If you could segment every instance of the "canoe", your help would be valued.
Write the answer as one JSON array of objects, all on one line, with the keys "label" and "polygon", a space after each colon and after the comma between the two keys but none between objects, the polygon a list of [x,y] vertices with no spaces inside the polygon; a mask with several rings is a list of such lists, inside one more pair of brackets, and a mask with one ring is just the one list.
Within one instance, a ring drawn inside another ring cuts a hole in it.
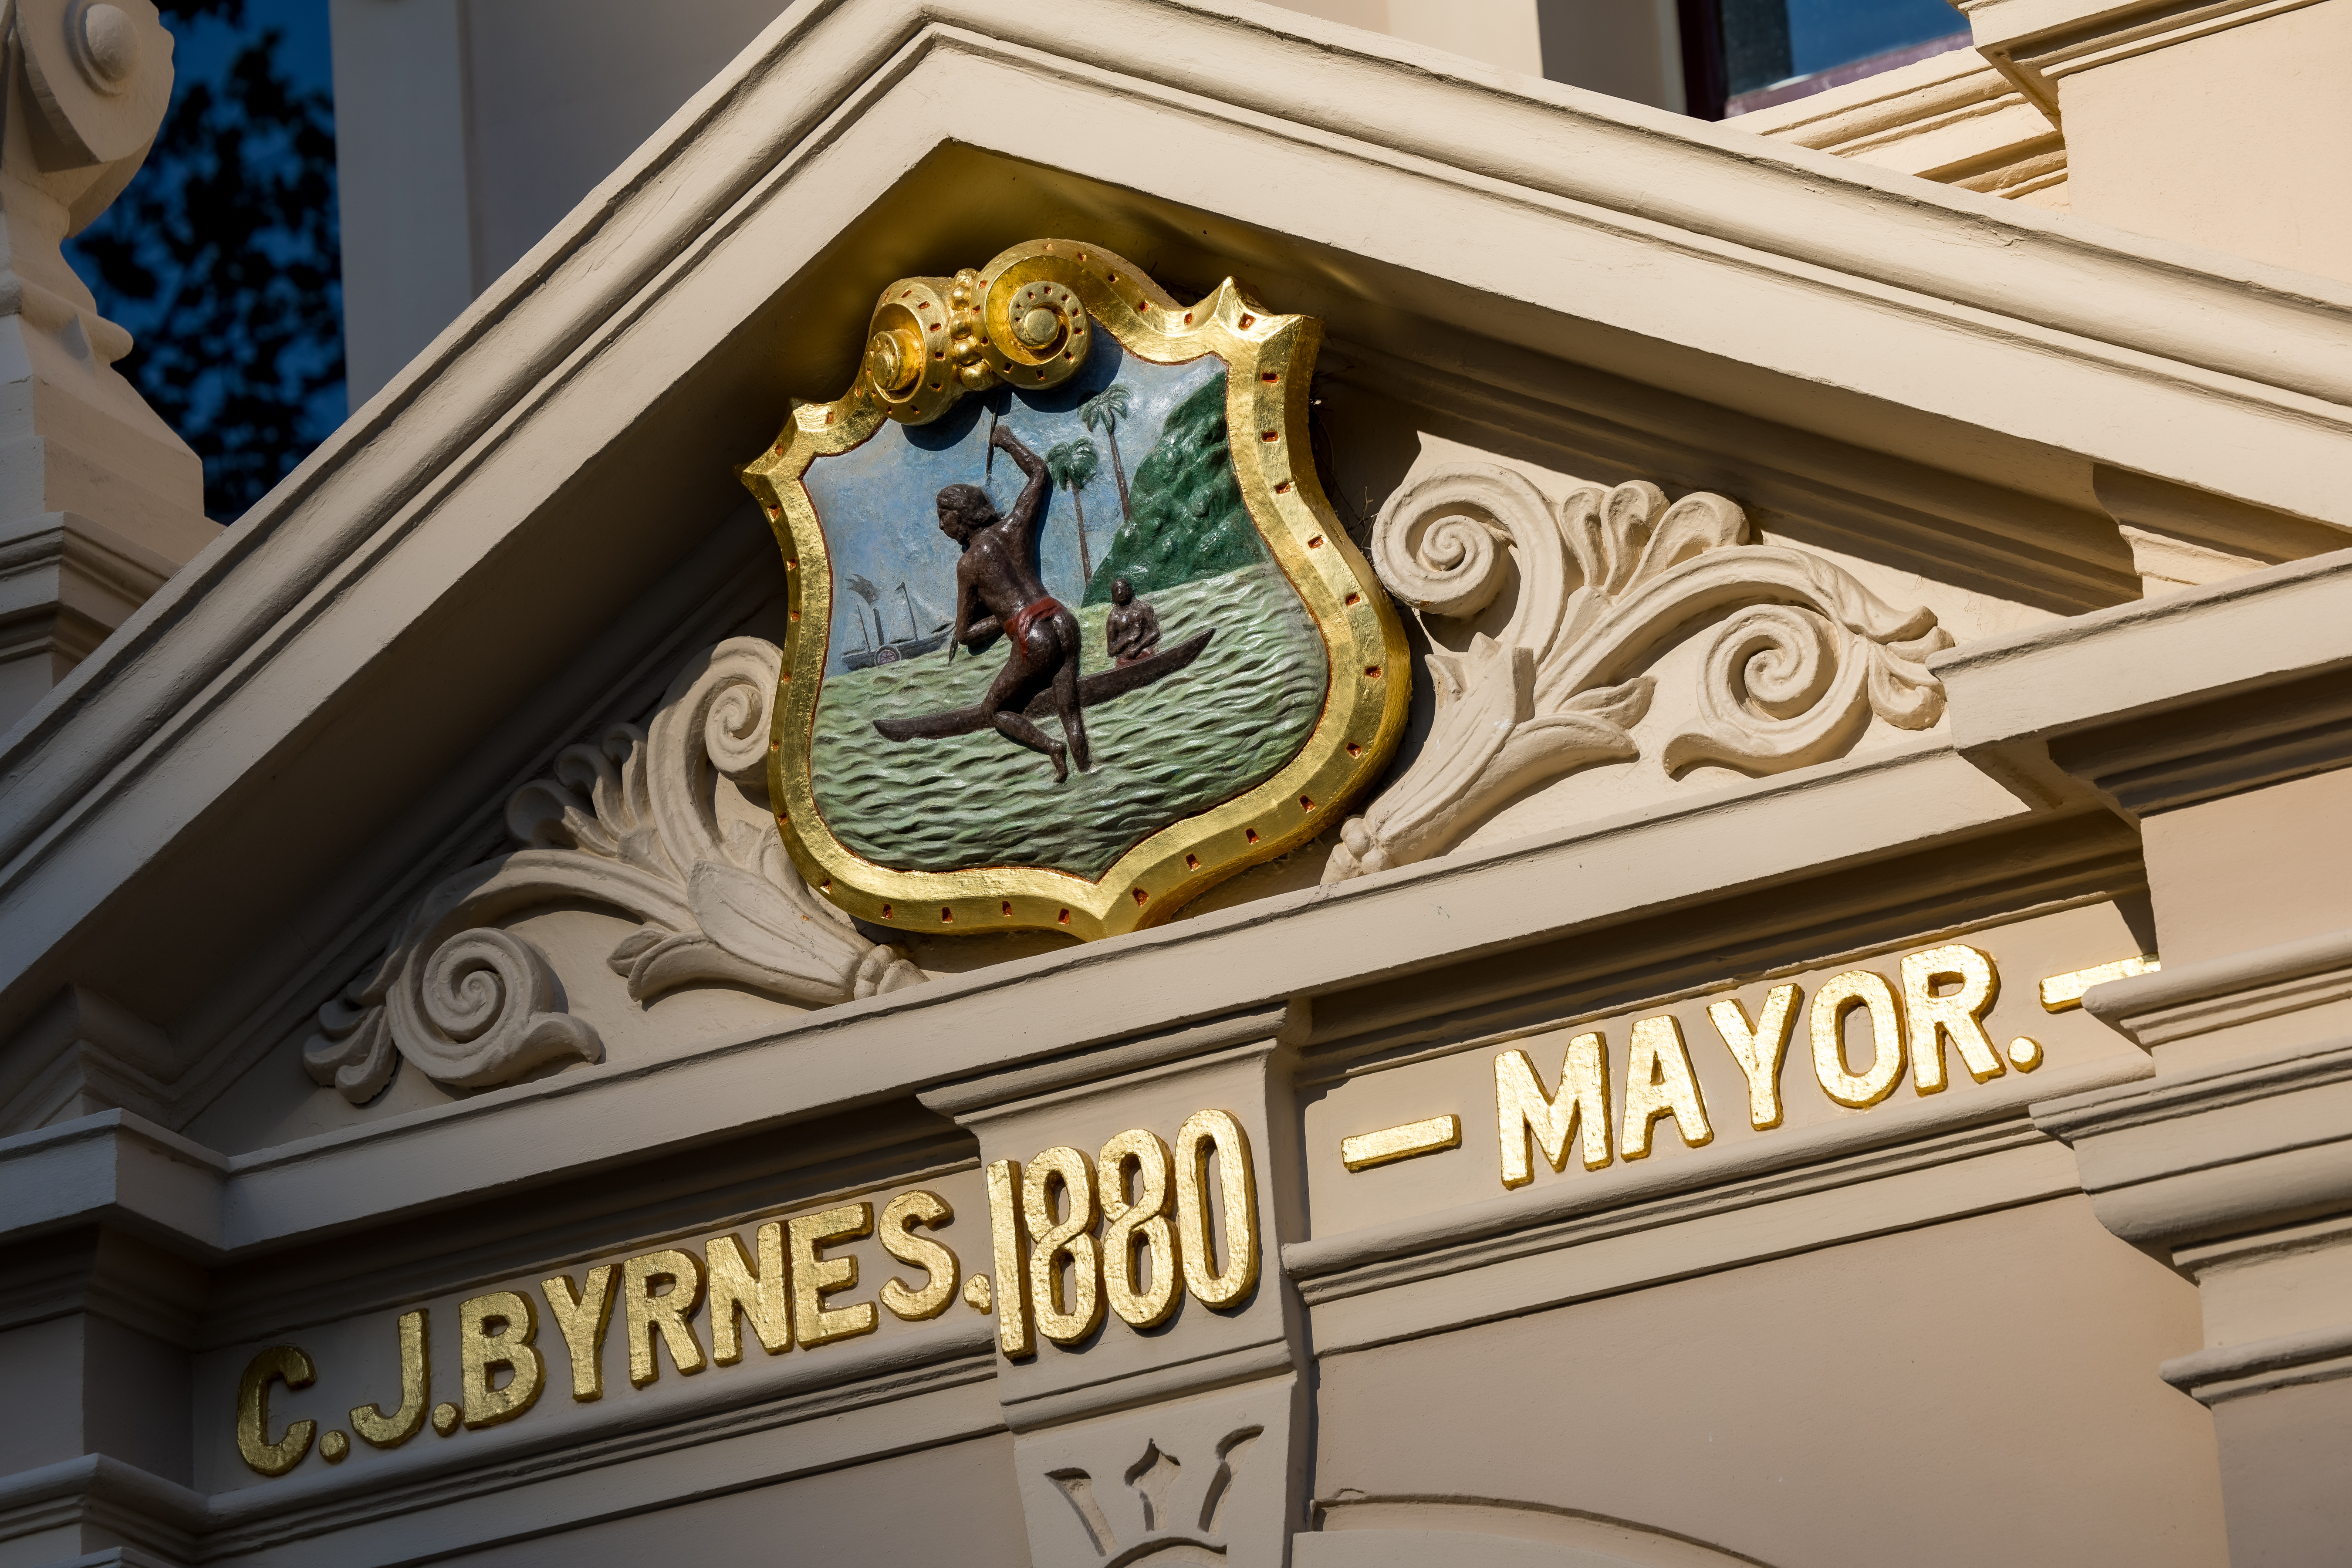
[{"label": "canoe", "polygon": [[[1150,684],[1188,666],[1204,650],[1215,632],[1213,627],[1176,646],[1139,661],[1083,677],[1077,685],[1081,708],[1098,705]],[[965,708],[914,718],[874,720],[874,729],[891,741],[947,738],[991,728],[991,721],[977,704]],[[1053,694],[1050,688],[1031,700],[1024,711],[1032,719],[1045,718],[1054,712]]]}]

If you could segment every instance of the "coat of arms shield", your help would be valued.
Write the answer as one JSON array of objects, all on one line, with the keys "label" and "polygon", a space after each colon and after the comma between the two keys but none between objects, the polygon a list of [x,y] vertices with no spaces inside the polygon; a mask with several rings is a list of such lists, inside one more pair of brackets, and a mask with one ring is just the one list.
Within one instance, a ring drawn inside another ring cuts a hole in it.
[{"label": "coat of arms shield", "polygon": [[790,624],[774,711],[770,784],[783,841],[807,883],[856,918],[901,929],[963,932],[1038,927],[1094,938],[1160,921],[1213,883],[1313,838],[1380,774],[1403,727],[1412,679],[1402,624],[1328,503],[1305,437],[1318,323],[1265,310],[1229,279],[1197,303],[1180,303],[1122,258],[1083,243],[1044,239],[950,278],[900,279],[881,295],[855,385],[831,403],[795,402],[782,434],[740,473],[773,525],[786,562]]}]

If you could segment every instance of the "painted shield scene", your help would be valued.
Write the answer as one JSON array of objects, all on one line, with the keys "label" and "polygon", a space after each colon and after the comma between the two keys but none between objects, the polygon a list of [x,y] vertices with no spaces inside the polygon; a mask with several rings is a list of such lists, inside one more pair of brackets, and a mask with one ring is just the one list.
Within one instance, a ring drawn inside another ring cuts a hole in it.
[{"label": "painted shield scene", "polygon": [[1151,833],[1253,789],[1297,756],[1318,721],[1328,681],[1319,629],[1251,521],[1227,439],[1226,362],[1213,353],[1167,365],[1128,353],[1108,331],[1096,331],[1078,372],[1048,390],[994,387],[922,426],[887,422],[855,449],[815,458],[802,479],[831,555],[833,610],[809,754],[814,799],[833,834],[854,853],[882,867],[927,871],[1028,866],[1096,879]]}]

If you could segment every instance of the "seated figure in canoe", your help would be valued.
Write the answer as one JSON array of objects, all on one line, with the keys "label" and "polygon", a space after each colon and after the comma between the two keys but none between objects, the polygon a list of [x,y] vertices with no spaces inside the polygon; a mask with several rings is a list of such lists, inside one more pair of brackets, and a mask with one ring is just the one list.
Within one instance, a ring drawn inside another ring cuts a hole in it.
[{"label": "seated figure in canoe", "polygon": [[[1213,627],[1168,650],[1153,651],[1159,629],[1153,616],[1148,639],[1129,648],[1112,669],[1081,678],[1079,626],[1074,614],[1045,591],[1038,565],[1038,529],[1051,489],[1044,461],[1001,423],[991,428],[989,446],[1008,455],[1027,479],[1010,512],[1000,514],[983,490],[969,484],[952,484],[940,489],[936,501],[940,529],[960,545],[955,616],[948,658],[961,646],[978,653],[1003,634],[1011,645],[1006,663],[976,706],[928,715],[874,720],[875,729],[891,742],[945,738],[992,728],[1011,742],[1047,756],[1059,782],[1066,779],[1069,760],[1084,770],[1091,766],[1082,710],[1148,685],[1189,665],[1210,643]],[[1050,713],[1058,718],[1068,745],[1055,739],[1035,721]]]},{"label": "seated figure in canoe", "polygon": [[1114,580],[1111,608],[1105,622],[1107,650],[1118,667],[1137,664],[1155,654],[1161,631],[1156,612],[1149,603],[1138,597],[1129,578],[1121,575]]}]

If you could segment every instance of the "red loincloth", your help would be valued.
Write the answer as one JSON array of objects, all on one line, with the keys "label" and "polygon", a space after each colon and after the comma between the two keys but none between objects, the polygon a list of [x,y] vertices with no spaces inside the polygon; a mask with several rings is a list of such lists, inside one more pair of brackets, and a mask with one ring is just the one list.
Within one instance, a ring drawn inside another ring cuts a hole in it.
[{"label": "red loincloth", "polygon": [[1035,623],[1063,611],[1064,606],[1048,595],[1019,609],[1003,624],[1014,651],[1014,656],[1027,663],[1026,636]]}]

